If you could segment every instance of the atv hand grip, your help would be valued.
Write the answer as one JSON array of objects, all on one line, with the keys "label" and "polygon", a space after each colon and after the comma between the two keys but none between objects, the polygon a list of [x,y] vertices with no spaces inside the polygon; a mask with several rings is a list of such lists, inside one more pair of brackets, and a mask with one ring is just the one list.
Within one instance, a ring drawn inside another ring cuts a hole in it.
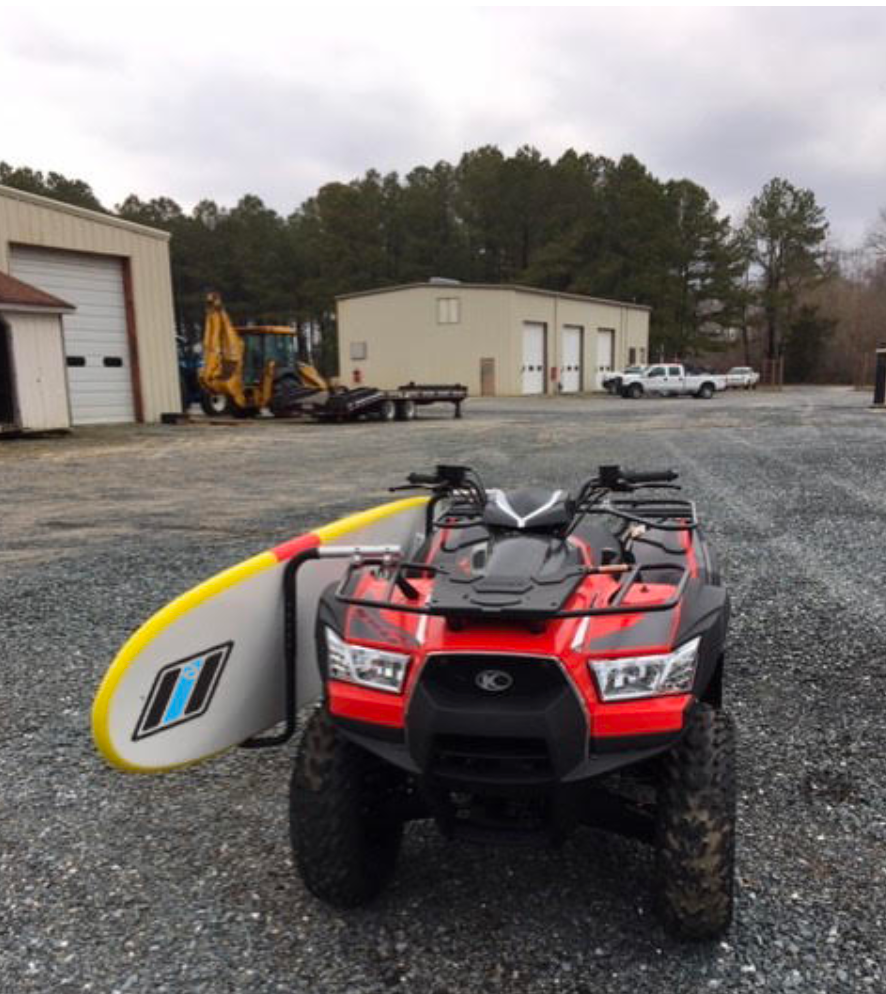
[{"label": "atv hand grip", "polygon": [[628,483],[635,484],[669,482],[678,479],[679,475],[675,470],[664,470],[639,472],[624,470],[621,474],[623,480]]},{"label": "atv hand grip", "polygon": [[407,477],[408,482],[413,485],[428,485],[432,486],[441,483],[440,478],[436,475],[430,475],[415,473],[410,473]]}]

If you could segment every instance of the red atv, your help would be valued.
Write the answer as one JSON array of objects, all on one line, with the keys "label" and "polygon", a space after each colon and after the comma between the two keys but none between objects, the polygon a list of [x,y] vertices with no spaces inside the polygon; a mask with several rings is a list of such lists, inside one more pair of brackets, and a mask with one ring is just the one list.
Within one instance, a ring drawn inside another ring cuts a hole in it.
[{"label": "red atv", "polygon": [[392,878],[406,820],[432,817],[446,836],[482,842],[558,843],[579,825],[614,830],[656,847],[655,899],[662,923],[678,937],[698,939],[720,935],[732,917],[735,827],[734,725],[720,706],[729,602],[712,552],[703,541],[692,502],[671,496],[634,497],[640,487],[674,490],[674,472],[631,473],[606,465],[573,496],[560,489],[487,490],[475,472],[463,466],[439,466],[432,476],[410,475],[410,488],[427,488],[432,494],[418,548],[359,552],[321,599],[315,630],[325,699],[309,720],[298,751],[291,791],[292,840],[299,873],[312,893],[335,906],[353,907],[373,899]]}]

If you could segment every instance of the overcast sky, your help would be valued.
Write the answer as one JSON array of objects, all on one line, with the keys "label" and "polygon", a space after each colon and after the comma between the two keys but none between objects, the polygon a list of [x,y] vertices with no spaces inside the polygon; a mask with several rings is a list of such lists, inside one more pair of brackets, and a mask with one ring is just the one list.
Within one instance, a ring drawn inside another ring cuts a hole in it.
[{"label": "overcast sky", "polygon": [[776,174],[813,191],[826,209],[836,241],[848,247],[862,236],[886,202],[886,10],[875,8],[482,8],[417,6],[399,11],[366,3],[351,10],[243,0],[234,5],[132,0],[115,3],[5,0],[0,39],[0,160],[85,178],[109,207],[133,190],[144,198],[168,194],[188,208],[203,196],[230,205],[247,191],[287,214],[326,181],[351,179],[371,167],[405,173],[415,165],[456,160],[465,149],[495,143],[508,153],[527,143],[556,159],[567,147],[615,157],[632,152],[660,178],[688,177],[704,185],[728,212],[738,216],[763,183]]}]

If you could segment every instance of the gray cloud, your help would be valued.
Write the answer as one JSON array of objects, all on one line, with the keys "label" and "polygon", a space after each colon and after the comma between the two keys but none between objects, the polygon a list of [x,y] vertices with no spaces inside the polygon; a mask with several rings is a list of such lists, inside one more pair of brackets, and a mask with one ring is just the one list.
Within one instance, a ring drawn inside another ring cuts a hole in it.
[{"label": "gray cloud", "polygon": [[[229,204],[244,192],[255,192],[281,211],[289,211],[325,181],[353,179],[372,167],[403,172],[490,142],[510,151],[527,142],[554,158],[568,146],[614,157],[633,152],[660,178],[687,176],[705,185],[727,210],[738,214],[766,180],[778,174],[815,191],[843,240],[858,238],[886,201],[883,155],[886,141],[886,11],[874,8],[562,8],[476,9],[455,18],[381,16],[351,24],[347,15],[293,13],[291,23],[262,30],[259,14],[247,22],[219,17],[205,39],[199,19],[175,26],[174,34],[136,34],[123,16],[111,24],[83,15],[76,28],[22,13],[0,44],[0,84],[5,60],[11,79],[35,75],[28,112],[0,106],[0,128],[19,139],[4,154],[18,162],[80,174],[109,202],[133,190],[145,196],[169,194],[187,205],[205,195]],[[45,161],[47,141],[26,128],[29,117],[53,124],[58,133],[53,162]]]},{"label": "gray cloud", "polygon": [[92,71],[122,70],[125,65],[125,56],[121,50],[110,44],[104,44],[93,38],[62,30],[43,20],[24,24],[18,31],[10,33],[9,54],[39,67],[56,69],[78,67]]}]

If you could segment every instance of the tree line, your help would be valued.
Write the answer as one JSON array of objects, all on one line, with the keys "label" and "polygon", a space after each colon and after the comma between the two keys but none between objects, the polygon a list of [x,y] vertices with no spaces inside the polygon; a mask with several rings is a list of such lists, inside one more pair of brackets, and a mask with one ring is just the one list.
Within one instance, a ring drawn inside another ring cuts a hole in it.
[{"label": "tree line", "polygon": [[[848,315],[862,289],[875,295],[886,264],[886,219],[882,223],[882,254],[872,267],[852,266],[827,248],[828,221],[813,192],[776,177],[766,184],[739,219],[728,218],[705,188],[689,179],[660,180],[631,154],[617,160],[569,150],[554,161],[527,145],[508,156],[492,145],[466,152],[457,162],[416,167],[403,176],[371,170],[353,181],[328,183],[286,216],[249,193],[231,208],[205,198],[189,211],[167,196],[144,200],[133,192],[112,210],[118,216],[169,231],[177,326],[191,340],[200,333],[205,291],[218,288],[236,321],[308,324],[321,330],[326,372],[335,372],[333,319],[336,294],[444,276],[472,283],[515,283],[651,305],[651,356],[698,358],[723,352],[744,363],[785,356],[788,376],[793,379],[852,378],[845,361],[846,346],[867,348],[866,334]],[[99,210],[107,210],[84,181],[0,162],[0,182]]]}]

